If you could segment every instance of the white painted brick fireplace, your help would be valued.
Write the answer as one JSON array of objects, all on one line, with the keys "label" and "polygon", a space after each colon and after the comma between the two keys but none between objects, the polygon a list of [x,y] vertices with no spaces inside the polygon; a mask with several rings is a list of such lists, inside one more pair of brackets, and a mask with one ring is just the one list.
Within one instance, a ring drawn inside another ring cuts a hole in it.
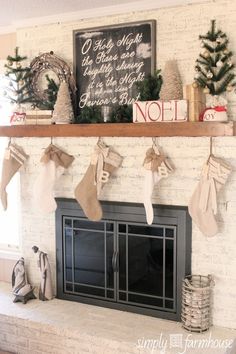
[{"label": "white painted brick fireplace", "polygon": [[[193,224],[192,250],[192,272],[196,274],[213,274],[216,284],[214,291],[214,324],[234,328],[236,320],[234,313],[236,304],[234,295],[236,283],[235,274],[235,229],[236,199],[235,195],[236,177],[234,172],[226,187],[220,195],[218,220],[221,232],[213,238],[207,238],[200,233],[197,227]],[[30,138],[15,140],[31,155],[21,176],[22,214],[22,232],[23,252],[28,264],[30,279],[37,283],[39,275],[35,259],[31,247],[35,244],[48,253],[52,264],[53,276],[55,282],[55,214],[45,216],[37,214],[32,208],[32,191],[34,181],[39,171],[39,160],[44,148],[50,143],[50,138]],[[201,168],[209,152],[209,138],[159,138],[159,142],[175,167],[175,173],[167,179],[161,181],[159,186],[155,190],[153,201],[155,203],[174,205],[187,205],[194,187],[198,180]],[[142,195],[143,175],[142,164],[146,149],[152,144],[151,138],[104,138],[106,143],[113,146],[124,158],[122,166],[103,189],[102,200],[108,200],[130,202],[142,202]],[[56,196],[74,198],[73,192],[75,187],[85,173],[96,138],[56,138],[53,142],[75,156],[75,160],[72,165],[58,181],[56,187]],[[236,138],[215,138],[213,150],[215,154],[228,160],[235,169],[236,159],[233,152],[236,147]]]},{"label": "white painted brick fireplace", "polygon": [[[17,43],[22,53],[28,55],[29,60],[40,53],[52,50],[57,54],[72,64],[73,53],[72,30],[143,20],[156,19],[157,25],[157,68],[163,68],[166,60],[176,58],[184,84],[191,83],[194,75],[194,62],[200,50],[198,35],[207,31],[212,17],[216,18],[217,22],[228,35],[230,40],[230,47],[236,54],[236,36],[235,32],[236,18],[236,2],[229,0],[218,0],[205,3],[144,12],[134,12],[124,15],[93,19],[70,23],[54,24],[21,29],[17,30]],[[220,229],[219,234],[212,238],[206,238],[193,223],[192,251],[192,272],[196,274],[212,274],[215,280],[213,321],[215,325],[232,328],[236,328],[236,244],[235,240],[236,218],[236,138],[232,137],[213,138],[213,152],[216,156],[224,158],[233,168],[233,172],[227,184],[219,196],[219,210],[217,218]],[[21,173],[22,231],[22,249],[29,271],[30,280],[36,284],[40,281],[35,257],[31,249],[33,245],[37,245],[42,250],[48,253],[52,265],[53,277],[55,286],[55,214],[43,216],[32,209],[32,195],[33,183],[40,170],[39,161],[44,149],[50,142],[50,138],[19,138],[12,140],[22,146],[30,156],[25,168]],[[162,180],[155,190],[153,198],[153,203],[186,206],[199,178],[201,167],[209,155],[209,138],[201,138],[177,137],[175,138],[159,138],[158,142],[163,148],[165,154],[169,156],[175,168],[175,172],[168,179]],[[103,200],[131,202],[142,202],[143,171],[142,164],[146,151],[152,144],[152,138],[105,138],[104,141],[109,145],[113,146],[124,158],[122,166],[110,180],[104,188],[102,195]],[[74,198],[74,189],[83,176],[89,163],[92,150],[97,138],[55,138],[54,143],[76,157],[70,168],[65,172],[56,185],[56,196]],[[236,119],[236,94],[232,92],[229,96],[229,112],[231,119]]]}]

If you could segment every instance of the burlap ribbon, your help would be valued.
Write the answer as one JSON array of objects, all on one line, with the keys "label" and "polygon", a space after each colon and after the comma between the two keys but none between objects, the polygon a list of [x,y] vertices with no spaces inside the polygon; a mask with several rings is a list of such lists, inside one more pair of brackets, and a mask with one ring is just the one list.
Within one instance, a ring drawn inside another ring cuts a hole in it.
[{"label": "burlap ribbon", "polygon": [[154,148],[152,147],[147,150],[145,159],[144,160],[143,165],[145,169],[150,170],[153,172],[157,172],[163,177],[167,177],[169,173],[170,173],[174,170],[172,168],[167,161],[165,156],[159,153],[155,152]]},{"label": "burlap ribbon", "polygon": [[154,172],[154,171],[158,171],[158,167],[160,167],[162,162],[166,159],[165,158],[163,155],[157,155],[153,148],[149,148],[146,153],[146,156],[143,165],[145,168]]},{"label": "burlap ribbon", "polygon": [[55,162],[56,167],[60,166],[64,168],[68,168],[71,164],[73,162],[74,158],[73,156],[68,154],[54,145],[52,144],[50,144],[46,149],[40,161],[44,163],[48,163],[51,160]]}]

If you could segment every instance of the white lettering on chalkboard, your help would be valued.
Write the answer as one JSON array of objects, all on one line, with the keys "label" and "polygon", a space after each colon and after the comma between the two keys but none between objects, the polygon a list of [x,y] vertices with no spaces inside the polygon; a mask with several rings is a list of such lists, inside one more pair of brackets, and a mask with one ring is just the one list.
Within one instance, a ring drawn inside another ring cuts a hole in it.
[{"label": "white lettering on chalkboard", "polygon": [[141,42],[142,40],[142,34],[138,33],[139,34],[135,35],[132,33],[127,34],[129,35],[124,35],[122,39],[117,41],[117,45],[118,47],[122,45],[126,47],[124,48],[127,50],[129,50],[132,44],[137,44]]},{"label": "white lettering on chalkboard", "polygon": [[92,40],[91,39],[87,39],[82,47],[82,48],[81,50],[83,55],[85,55],[90,49],[92,44]]},{"label": "white lettering on chalkboard", "polygon": [[78,104],[80,108],[97,105],[131,104],[137,100],[139,96],[136,92],[136,82],[144,80],[145,76],[151,72],[151,54],[152,50],[151,45],[151,24],[147,22],[139,24],[121,27],[81,33],[76,38],[76,46],[79,63],[76,63],[79,74],[77,78],[77,85],[79,89]]},{"label": "white lettering on chalkboard", "polygon": [[104,38],[103,40],[99,40],[95,41],[93,48],[93,52],[94,50],[95,52],[99,50],[105,50],[107,54],[110,53],[110,52],[114,46],[114,44],[112,40],[106,41]]},{"label": "white lettering on chalkboard", "polygon": [[118,55],[117,54],[113,55],[106,55],[104,51],[98,53],[95,60],[96,64],[104,63],[109,62],[116,61],[118,59]]}]

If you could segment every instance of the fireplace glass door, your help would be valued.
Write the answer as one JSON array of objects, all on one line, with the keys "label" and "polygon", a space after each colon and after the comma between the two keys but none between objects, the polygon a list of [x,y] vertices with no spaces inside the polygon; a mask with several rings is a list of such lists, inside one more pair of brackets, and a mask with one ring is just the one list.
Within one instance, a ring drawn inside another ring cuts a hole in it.
[{"label": "fireplace glass door", "polygon": [[190,274],[191,248],[191,229],[190,218],[185,207],[154,207],[154,221],[152,225],[147,225],[143,205],[123,203],[103,202],[103,219],[97,223],[87,219],[75,200],[58,200],[58,208],[56,213],[57,271],[57,296],[60,298],[113,308],[146,314],[175,320],[180,319],[181,307],[181,283],[185,275]]},{"label": "fireplace glass door", "polygon": [[129,224],[119,223],[118,229],[119,247],[119,271],[118,286],[119,290],[118,301],[151,308],[158,308],[163,310],[174,311],[176,310],[175,298],[176,284],[176,226],[151,226],[136,224]]},{"label": "fireplace glass door", "polygon": [[64,287],[66,292],[75,294],[86,295],[102,298],[115,299],[114,284],[114,273],[112,265],[112,261],[114,253],[114,223],[105,221],[99,222],[93,222],[80,218],[75,218],[63,217],[64,227],[64,256],[65,260],[64,265]]},{"label": "fireplace glass door", "polygon": [[135,223],[123,223],[107,221],[93,222],[80,218],[63,217],[64,227],[64,286],[65,292],[75,294],[107,299],[152,308],[175,310],[175,301],[176,261],[175,257],[176,247],[176,226],[151,226]]}]

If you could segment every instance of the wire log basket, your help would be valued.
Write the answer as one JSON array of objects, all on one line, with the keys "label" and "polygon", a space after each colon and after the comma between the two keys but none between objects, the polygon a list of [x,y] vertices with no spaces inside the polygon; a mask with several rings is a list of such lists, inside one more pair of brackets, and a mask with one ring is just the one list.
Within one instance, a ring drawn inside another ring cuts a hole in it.
[{"label": "wire log basket", "polygon": [[211,312],[212,310],[212,289],[214,285],[214,282],[211,275],[206,276],[198,275],[191,275],[184,278],[182,285],[182,309],[181,318],[183,327],[187,330],[193,332],[198,332],[200,333],[208,330],[212,324]]}]

